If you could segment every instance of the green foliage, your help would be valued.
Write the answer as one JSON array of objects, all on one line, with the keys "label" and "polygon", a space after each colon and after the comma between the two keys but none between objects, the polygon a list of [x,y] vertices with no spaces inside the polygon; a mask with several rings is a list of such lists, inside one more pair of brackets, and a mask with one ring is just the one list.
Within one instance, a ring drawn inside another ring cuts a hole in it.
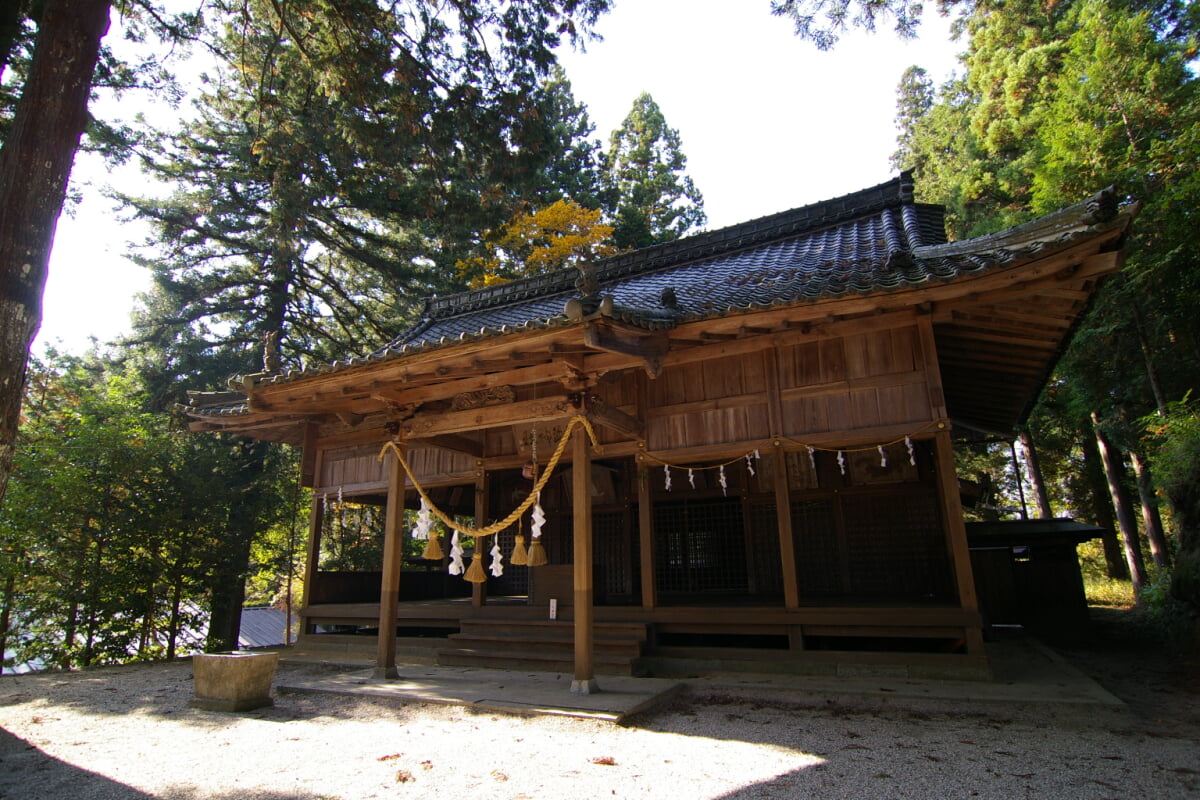
[{"label": "green foliage", "polygon": [[1145,420],[1155,458],[1155,477],[1171,503],[1171,509],[1180,541],[1171,586],[1172,596],[1196,609],[1200,609],[1200,477],[1200,409],[1189,397],[1180,402],[1171,404],[1162,414],[1149,416]]},{"label": "green foliage", "polygon": [[[1200,85],[1194,73],[1198,16],[1193,4],[1166,1],[1084,0],[1050,4],[1022,0],[1003,4],[976,4],[965,19],[970,41],[963,62],[965,74],[940,87],[931,106],[923,103],[930,90],[909,73],[899,89],[901,137],[898,165],[915,170],[923,199],[946,204],[952,235],[960,237],[995,231],[1082,199],[1112,183],[1143,205],[1126,248],[1129,260],[1121,273],[1105,283],[1058,365],[1055,377],[1031,419],[1056,505],[1084,518],[1100,520],[1106,500],[1083,479],[1093,467],[1083,456],[1094,412],[1108,437],[1124,451],[1143,451],[1137,419],[1195,390],[1200,321],[1196,314],[1198,260],[1193,209],[1200,207],[1200,182],[1194,166],[1200,155]],[[1200,527],[1196,471],[1185,472],[1164,492],[1171,501],[1171,523],[1180,551],[1173,585],[1177,593],[1200,599],[1200,537],[1190,531]],[[1152,473],[1176,474],[1167,448],[1151,452]]]},{"label": "green foliage", "polygon": [[[894,19],[894,32],[901,38],[907,39],[916,37],[924,4],[916,0],[771,0],[772,14],[789,19],[793,22],[795,34],[800,38],[811,42],[821,50],[831,49],[848,28],[859,28],[873,33],[880,23]],[[957,4],[962,0],[939,0],[939,8],[945,10]]]},{"label": "green foliage", "polygon": [[[198,623],[192,610],[203,603],[207,578],[221,558],[230,505],[226,482],[232,449],[228,441],[201,439],[176,428],[170,418],[149,408],[136,377],[97,357],[78,358],[50,353],[49,361],[32,363],[20,446],[8,497],[0,513],[0,576],[15,578],[14,613],[19,625],[8,643],[19,659],[66,667],[172,655],[185,629]],[[267,502],[275,508],[283,507],[276,495]]]},{"label": "green foliage", "polygon": [[704,225],[703,198],[686,172],[686,161],[679,132],[669,126],[661,110],[648,93],[644,93],[635,100],[632,108],[620,127],[611,136],[608,150],[604,157],[604,179],[607,191],[606,208],[614,229],[614,243],[621,250],[639,248],[674,240]]}]

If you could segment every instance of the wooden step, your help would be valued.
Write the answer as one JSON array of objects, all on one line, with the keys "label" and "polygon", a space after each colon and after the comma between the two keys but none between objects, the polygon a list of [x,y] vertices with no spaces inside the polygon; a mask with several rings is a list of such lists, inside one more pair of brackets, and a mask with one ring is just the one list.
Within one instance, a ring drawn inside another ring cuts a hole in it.
[{"label": "wooden step", "polygon": [[[438,665],[443,666],[463,666],[467,667],[569,673],[574,670],[574,661],[570,654],[555,654],[541,649],[522,651],[516,650],[504,651],[463,648],[438,650]],[[638,675],[638,659],[597,653],[593,659],[594,670],[599,674],[620,675]]]},{"label": "wooden step", "polygon": [[[509,619],[500,620],[484,619],[463,619],[460,623],[460,632],[465,634],[476,632],[493,635],[503,632],[528,636],[556,633],[573,639],[574,623],[568,620],[531,620]],[[624,622],[595,622],[593,626],[594,636],[597,640],[611,638],[626,640],[647,641],[647,627],[644,623]]]},{"label": "wooden step", "polygon": [[[444,665],[568,672],[574,670],[574,624],[569,621],[535,620],[463,620],[460,633],[448,637],[451,647],[438,650],[438,663]],[[593,662],[597,673],[635,675],[648,637],[645,624],[629,623],[595,623],[593,644]]]},{"label": "wooden step", "polygon": [[[490,650],[529,650],[534,649],[570,655],[574,653],[574,639],[570,636],[557,636],[541,635],[536,637],[520,636],[504,633],[490,634],[468,633],[453,634],[447,637],[453,648],[464,648]],[[643,656],[643,642],[629,639],[607,638],[595,637],[593,644],[594,652],[634,658]]]}]

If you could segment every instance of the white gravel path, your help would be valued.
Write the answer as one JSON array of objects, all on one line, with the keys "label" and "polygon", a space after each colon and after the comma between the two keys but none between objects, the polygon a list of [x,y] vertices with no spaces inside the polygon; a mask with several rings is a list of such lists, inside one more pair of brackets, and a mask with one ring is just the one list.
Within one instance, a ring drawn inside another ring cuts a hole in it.
[{"label": "white gravel path", "polygon": [[[236,715],[191,709],[191,666],[185,663],[108,668],[77,673],[0,677],[0,799],[9,800],[124,800],[128,798],[302,800],[367,800],[371,798],[495,798],[499,800],[594,800],[605,797],[678,800],[776,798],[1118,798],[1168,800],[1200,797],[1200,710],[1187,692],[1151,711],[1071,706],[1007,709],[991,703],[959,708],[847,707],[828,700],[804,705],[744,697],[690,695],[625,727],[590,720],[474,714],[458,707],[374,702],[326,695],[283,693],[274,707]],[[284,676],[314,673],[318,666],[283,665]]]}]

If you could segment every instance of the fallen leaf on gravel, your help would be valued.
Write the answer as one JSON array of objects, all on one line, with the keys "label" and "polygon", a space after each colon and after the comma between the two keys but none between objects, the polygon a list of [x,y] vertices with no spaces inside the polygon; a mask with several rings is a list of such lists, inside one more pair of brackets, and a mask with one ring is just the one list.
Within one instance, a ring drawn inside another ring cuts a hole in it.
[{"label": "fallen leaf on gravel", "polygon": [[400,758],[402,754],[398,753],[394,753],[378,757],[377,761],[385,761],[392,760]]},{"label": "fallen leaf on gravel", "polygon": [[602,756],[591,759],[591,763],[599,765],[615,766],[617,762],[612,756]]},{"label": "fallen leaf on gravel", "polygon": [[407,770],[399,770],[396,774],[395,781],[401,783],[413,782],[415,779],[412,773]]}]

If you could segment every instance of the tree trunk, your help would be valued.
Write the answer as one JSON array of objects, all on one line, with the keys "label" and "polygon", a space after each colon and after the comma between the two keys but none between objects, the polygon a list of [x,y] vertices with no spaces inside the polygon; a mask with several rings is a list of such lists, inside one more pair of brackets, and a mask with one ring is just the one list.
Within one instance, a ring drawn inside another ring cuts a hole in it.
[{"label": "tree trunk", "polygon": [[1095,438],[1085,431],[1080,438],[1080,445],[1084,455],[1085,474],[1092,496],[1092,523],[1104,530],[1101,537],[1105,558],[1108,578],[1127,581],[1130,577],[1128,565],[1124,558],[1102,461]]},{"label": "tree trunk", "polygon": [[1093,412],[1092,419],[1099,451],[1104,465],[1110,491],[1116,511],[1126,559],[1128,563],[1136,601],[1140,602],[1140,596],[1146,581],[1145,567],[1140,545],[1140,537],[1134,517],[1131,499],[1122,479],[1124,474],[1124,466],[1117,457],[1117,452],[1100,429],[1098,416]]},{"label": "tree trunk", "polygon": [[238,498],[231,504],[225,538],[221,545],[221,552],[209,581],[210,601],[210,623],[205,647],[208,652],[238,649],[241,616],[245,593],[245,578],[248,570],[252,545],[258,530],[263,502],[262,482],[269,468],[267,462],[269,444],[244,440],[239,443],[241,460],[236,471],[236,483],[231,483],[230,489]]},{"label": "tree trunk", "polygon": [[1037,500],[1040,519],[1050,519],[1054,518],[1039,461],[1031,435],[1027,429],[1023,429],[1019,435],[1025,457],[1027,472]]},{"label": "tree trunk", "polygon": [[4,657],[10,635],[11,614],[15,593],[15,574],[9,574],[5,580],[3,591],[0,595],[0,675],[4,670]]},{"label": "tree trunk", "polygon": [[41,324],[43,295],[49,256],[74,156],[87,121],[87,105],[102,38],[108,30],[110,0],[46,0],[28,76],[0,154],[0,502],[4,496],[12,466],[29,348]]},{"label": "tree trunk", "polygon": [[1155,493],[1150,465],[1135,451],[1130,451],[1130,457],[1136,478],[1144,526],[1150,546],[1152,557],[1157,568],[1165,570],[1170,568],[1171,558],[1158,505],[1158,499]]}]

